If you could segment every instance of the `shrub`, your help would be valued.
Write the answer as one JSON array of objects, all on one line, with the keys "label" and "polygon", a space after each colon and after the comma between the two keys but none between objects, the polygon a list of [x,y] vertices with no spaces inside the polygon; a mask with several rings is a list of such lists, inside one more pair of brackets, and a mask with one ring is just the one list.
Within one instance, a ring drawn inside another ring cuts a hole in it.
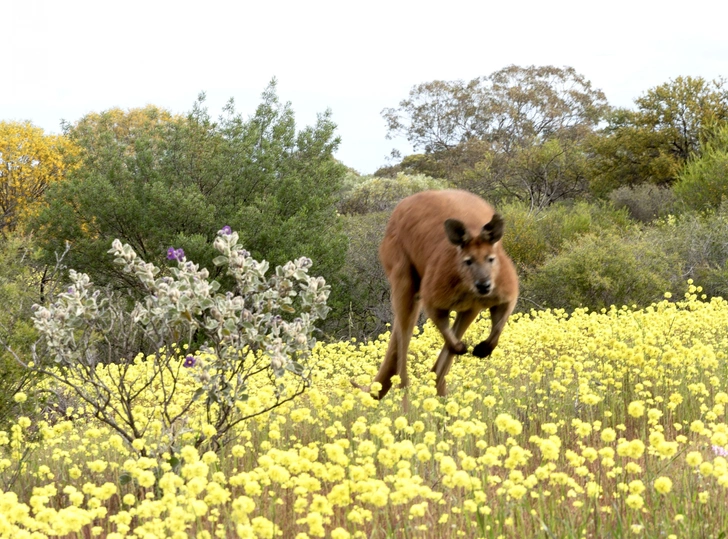
[{"label": "shrub", "polygon": [[647,305],[660,299],[671,287],[672,277],[680,271],[677,257],[667,256],[660,246],[641,237],[624,238],[610,231],[598,234],[588,234],[566,244],[562,252],[551,258],[524,284],[522,296],[544,307],[571,309],[584,306],[594,309],[605,308],[611,305]]},{"label": "shrub", "polygon": [[[49,375],[66,386],[95,417],[108,425],[131,444],[150,431],[156,433],[159,451],[174,450],[189,411],[199,400],[206,410],[207,426],[193,443],[198,446],[207,441],[216,447],[225,442],[230,429],[246,418],[238,405],[264,380],[273,386],[273,393],[254,414],[266,412],[302,393],[310,383],[309,353],[315,342],[313,335],[315,321],[326,317],[329,288],[322,278],[307,275],[312,262],[304,257],[276,268],[274,276],[266,278],[269,263],[256,261],[238,244],[238,234],[225,227],[216,238],[213,246],[220,254],[213,263],[227,267],[227,274],[235,279],[235,291],[219,292],[220,284],[209,280],[207,270],[186,259],[181,249],[170,249],[167,257],[177,262],[167,273],[139,258],[131,247],[115,239],[110,252],[122,270],[140,282],[146,294],[141,302],[108,291],[96,289],[87,275],[70,270],[71,286],[47,307],[36,307],[32,320],[41,336],[33,356],[36,371]],[[126,355],[136,345],[149,356],[146,360]],[[186,395],[181,406],[180,395]]]},{"label": "shrub", "polygon": [[706,143],[701,155],[690,160],[682,170],[674,187],[676,198],[689,209],[697,210],[716,209],[728,195],[728,126],[723,126],[717,130],[713,137]]},{"label": "shrub", "polygon": [[[0,243],[0,306],[0,341],[20,355],[28,355],[37,335],[30,321],[31,305],[39,300],[44,275],[42,269],[36,264],[32,238],[18,235],[8,235]],[[4,350],[0,354],[0,429],[17,416],[17,405],[13,397],[21,391],[29,395],[31,401],[37,401],[39,397],[35,390],[39,375],[27,369],[17,362],[11,353]],[[40,409],[37,402],[33,409]]]},{"label": "shrub", "polygon": [[362,182],[354,188],[348,194],[339,204],[339,212],[346,214],[364,214],[368,213],[393,210],[397,203],[404,198],[418,192],[430,189],[442,189],[448,186],[444,180],[438,180],[422,174],[410,175],[399,173],[394,179],[373,177]]},{"label": "shrub", "polygon": [[659,247],[668,257],[678,260],[679,264],[675,271],[680,274],[679,282],[691,278],[702,286],[707,295],[728,297],[728,222],[728,203],[723,203],[716,211],[705,213],[687,212],[678,216],[670,216],[656,222],[656,226],[650,228],[645,231],[646,240]]},{"label": "shrub", "polygon": [[670,189],[650,184],[641,184],[632,187],[626,186],[621,187],[610,193],[609,198],[616,209],[626,209],[632,219],[645,223],[653,222],[657,217],[663,217],[674,211],[675,199],[674,192]]},{"label": "shrub", "polygon": [[348,280],[347,293],[350,308],[348,316],[343,320],[339,320],[338,336],[361,339],[373,338],[386,331],[386,323],[391,321],[391,314],[389,285],[378,255],[378,249],[383,237],[390,212],[376,212],[363,215],[348,215],[343,217],[345,230],[350,242],[344,270]]},{"label": "shrub", "polygon": [[575,204],[562,203],[554,205],[540,212],[531,212],[527,204],[507,204],[498,209],[506,221],[506,230],[503,241],[506,250],[516,263],[522,276],[526,277],[544,263],[548,257],[558,254],[565,243],[572,241],[584,234],[628,228],[630,221],[624,210],[616,210],[608,205],[579,202]]}]

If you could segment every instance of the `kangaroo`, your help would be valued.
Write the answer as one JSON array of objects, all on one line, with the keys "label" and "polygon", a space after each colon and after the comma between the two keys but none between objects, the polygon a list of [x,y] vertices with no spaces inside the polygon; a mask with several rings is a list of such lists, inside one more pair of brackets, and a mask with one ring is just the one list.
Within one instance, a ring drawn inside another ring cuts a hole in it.
[{"label": "kangaroo", "polygon": [[[446,395],[446,378],[454,356],[465,354],[468,347],[459,339],[484,308],[490,309],[492,328],[488,338],[474,347],[473,355],[483,358],[489,356],[495,347],[518,298],[518,278],[512,261],[501,246],[504,224],[502,217],[482,198],[462,190],[422,191],[404,199],[396,206],[389,220],[379,254],[391,288],[393,320],[390,342],[383,362],[374,380],[382,385],[377,398],[382,399],[392,386],[392,376],[400,375],[401,387],[408,387],[407,360],[408,346],[422,306],[444,338],[445,344],[432,369],[436,374],[437,395]],[[450,311],[457,311],[455,321],[450,328]],[[352,384],[369,393],[370,388],[356,384]]]}]

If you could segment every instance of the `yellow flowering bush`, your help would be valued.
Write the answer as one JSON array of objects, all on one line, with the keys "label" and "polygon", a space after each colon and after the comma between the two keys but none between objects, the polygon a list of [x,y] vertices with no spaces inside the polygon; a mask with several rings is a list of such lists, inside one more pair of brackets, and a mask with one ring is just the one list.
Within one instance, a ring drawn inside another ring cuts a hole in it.
[{"label": "yellow flowering bush", "polygon": [[[138,539],[169,537],[312,538],[459,537],[611,537],[637,534],[647,537],[717,537],[728,525],[728,426],[725,409],[728,399],[728,301],[702,299],[692,283],[685,300],[677,302],[666,300],[639,311],[617,306],[597,312],[549,310],[515,314],[492,357],[484,360],[467,355],[456,359],[448,377],[449,397],[437,398],[431,368],[442,344],[438,331],[428,322],[411,341],[412,385],[406,393],[398,389],[379,403],[366,393],[352,390],[348,380],[356,376],[366,382],[375,374],[385,352],[389,334],[369,342],[319,343],[313,351],[312,387],[299,398],[260,414],[275,397],[275,379],[253,381],[248,399],[235,402],[236,410],[251,417],[230,429],[231,442],[218,451],[194,444],[202,432],[213,435],[203,406],[191,406],[177,434],[181,445],[175,453],[165,452],[164,431],[156,427],[161,410],[143,406],[145,431],[131,445],[77,402],[65,414],[34,423],[24,416],[0,436],[0,538],[79,536]],[[477,321],[465,338],[477,343],[490,331],[488,318]],[[152,368],[154,358],[140,357],[128,367],[132,373]],[[152,404],[161,386],[148,386],[139,395]],[[199,383],[191,376],[182,385],[190,396]],[[141,453],[135,446],[159,449]]]}]

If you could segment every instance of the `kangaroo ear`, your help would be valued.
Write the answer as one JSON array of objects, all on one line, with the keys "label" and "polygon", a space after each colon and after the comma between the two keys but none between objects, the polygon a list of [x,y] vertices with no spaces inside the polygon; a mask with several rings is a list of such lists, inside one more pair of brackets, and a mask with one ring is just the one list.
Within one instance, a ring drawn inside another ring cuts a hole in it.
[{"label": "kangaroo ear", "polygon": [[502,238],[504,229],[504,222],[501,216],[496,212],[489,223],[485,224],[481,232],[481,240],[487,243],[494,244]]},{"label": "kangaroo ear", "polygon": [[470,235],[461,221],[454,219],[447,219],[444,224],[444,227],[448,238],[451,243],[457,246],[463,246],[472,239]]}]

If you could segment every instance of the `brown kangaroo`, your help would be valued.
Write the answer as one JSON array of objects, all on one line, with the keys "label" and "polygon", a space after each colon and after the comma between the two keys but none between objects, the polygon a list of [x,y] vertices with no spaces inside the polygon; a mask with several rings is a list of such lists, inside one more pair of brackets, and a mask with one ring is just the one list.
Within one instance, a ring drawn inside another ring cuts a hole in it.
[{"label": "brown kangaroo", "polygon": [[[394,209],[387,226],[385,236],[379,250],[380,258],[391,286],[391,298],[394,317],[389,345],[383,362],[374,380],[382,385],[377,397],[381,399],[391,388],[393,375],[399,374],[402,388],[409,383],[406,365],[408,346],[422,306],[443,336],[445,345],[432,369],[436,374],[437,395],[446,395],[446,377],[454,356],[466,353],[468,347],[459,339],[483,309],[488,308],[491,314],[492,329],[488,338],[474,347],[473,354],[480,358],[489,356],[495,347],[518,298],[518,279],[514,265],[502,247],[503,220],[488,203],[476,195],[460,190],[422,191],[404,199]],[[451,311],[457,312],[453,327],[448,323]],[[351,383],[367,392],[370,388]]]}]

